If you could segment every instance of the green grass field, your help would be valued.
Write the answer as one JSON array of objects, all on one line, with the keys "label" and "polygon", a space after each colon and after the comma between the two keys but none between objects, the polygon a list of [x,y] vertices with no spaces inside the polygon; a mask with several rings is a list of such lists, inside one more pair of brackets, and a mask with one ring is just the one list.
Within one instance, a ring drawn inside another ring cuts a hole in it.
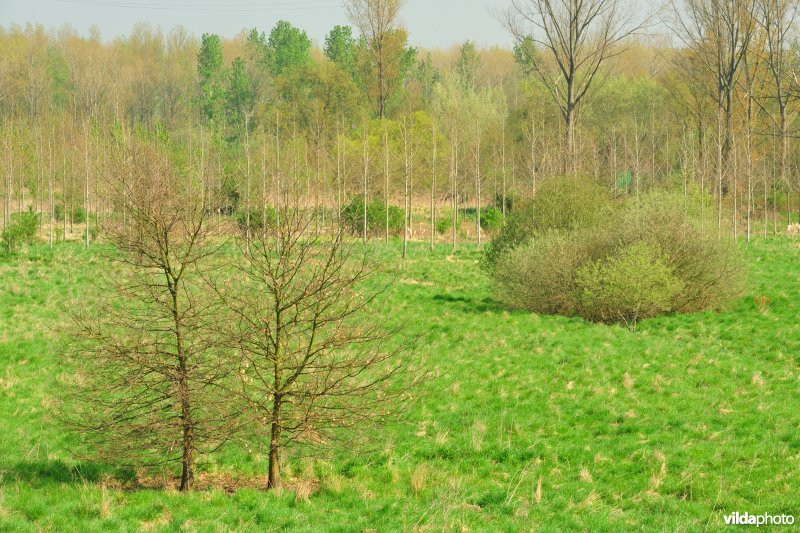
[{"label": "green grass field", "polygon": [[[374,436],[375,449],[307,457],[289,454],[287,468],[292,488],[276,494],[250,488],[231,491],[221,486],[184,495],[173,491],[122,488],[124,471],[74,460],[82,444],[66,434],[55,415],[57,399],[70,373],[58,357],[63,345],[59,332],[70,308],[91,298],[93,274],[108,267],[99,254],[69,243],[54,250],[37,246],[19,256],[0,259],[0,531],[173,530],[206,531],[396,531],[645,530],[696,531],[723,528],[723,515],[733,512],[800,514],[800,249],[795,240],[777,239],[752,244],[745,252],[749,266],[749,291],[729,312],[666,317],[640,323],[636,331],[505,310],[491,300],[489,282],[478,266],[478,253],[465,246],[452,258],[446,245],[430,254],[422,243],[411,248],[411,258],[398,268],[398,245],[376,245],[397,281],[386,294],[386,322],[422,338],[417,347],[427,359],[432,373],[404,422],[393,423]],[[262,474],[267,464],[263,450],[231,447],[209,460],[200,468],[209,479],[244,478]]]}]

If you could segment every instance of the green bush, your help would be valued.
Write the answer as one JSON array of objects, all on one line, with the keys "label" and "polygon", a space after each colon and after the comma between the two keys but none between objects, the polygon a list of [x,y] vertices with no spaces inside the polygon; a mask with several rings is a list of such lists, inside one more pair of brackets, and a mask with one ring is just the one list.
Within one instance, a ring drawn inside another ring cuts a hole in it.
[{"label": "green bush", "polygon": [[493,207],[492,207],[481,210],[480,223],[482,229],[490,232],[495,232],[501,228],[503,223],[503,216],[502,211]]},{"label": "green bush", "polygon": [[81,224],[85,223],[87,219],[87,215],[85,209],[82,207],[76,207],[72,214],[72,222],[76,224]]},{"label": "green bush", "polygon": [[[353,235],[362,235],[364,223],[364,198],[356,195],[342,211],[342,223],[350,230]],[[367,231],[369,236],[378,236],[385,235],[386,229],[386,204],[377,199],[367,203]],[[404,210],[398,207],[389,205],[389,234],[395,236],[402,234],[404,226]]]},{"label": "green bush", "polygon": [[719,238],[711,221],[700,220],[699,209],[681,196],[655,192],[631,200],[616,213],[608,215],[606,223],[591,227],[549,231],[525,237],[525,244],[503,250],[494,261],[491,271],[497,297],[511,306],[540,313],[582,317],[591,321],[633,324],[640,320],[664,314],[720,309],[741,294],[744,279],[740,252],[732,242]]},{"label": "green bush", "polygon": [[4,229],[0,238],[4,250],[8,253],[15,251],[23,244],[33,244],[36,240],[39,224],[39,217],[37,213],[30,212],[17,213],[13,214],[9,223]]},{"label": "green bush", "polygon": [[514,201],[513,212],[507,215],[505,223],[487,248],[483,261],[484,267],[489,271],[493,270],[497,259],[507,251],[527,242],[536,236],[540,236],[552,231],[567,231],[599,226],[612,214],[612,201],[609,191],[591,180],[580,178],[553,178],[542,184],[534,198],[527,200],[518,199]]},{"label": "green bush", "polygon": [[[249,223],[251,231],[259,231],[265,228],[270,228],[275,226],[277,222],[277,211],[272,207],[265,208],[251,208],[250,211]],[[235,214],[236,221],[241,231],[244,232],[247,230],[247,210],[240,210]]]},{"label": "green bush", "polygon": [[621,322],[633,327],[640,320],[654,317],[672,311],[674,299],[683,288],[683,282],[676,276],[673,268],[669,266],[656,246],[645,242],[639,242],[620,250],[604,260],[586,263],[577,270],[575,280],[580,315],[591,321],[609,323]]},{"label": "green bush", "polygon": [[587,251],[575,245],[572,236],[553,231],[523,245],[509,249],[498,257],[493,273],[494,291],[497,298],[511,308],[523,309],[539,313],[572,316],[576,314],[578,308],[575,296],[574,279],[578,268],[586,262]]},{"label": "green bush", "polygon": [[86,211],[82,206],[74,207],[71,212],[69,211],[65,212],[63,204],[59,203],[53,204],[53,218],[58,222],[64,222],[66,217],[66,221],[78,224],[86,223]]},{"label": "green bush", "polygon": [[439,235],[443,235],[452,230],[453,222],[452,217],[443,217],[436,220],[435,225],[435,230]]},{"label": "green bush", "polygon": [[[729,238],[719,238],[718,223],[710,211],[704,221],[701,217],[702,212],[699,203],[688,201],[681,195],[656,191],[630,200],[614,224],[618,242],[622,243],[647,242],[654,244],[662,253],[667,263],[685,284],[673,304],[673,312],[682,313],[721,308],[740,296],[744,288],[744,263],[738,247]],[[730,233],[725,228],[725,236]]]},{"label": "green bush", "polygon": [[[513,211],[514,205],[517,199],[516,195],[512,193],[507,192],[505,196],[505,210],[507,215]],[[496,193],[494,200],[494,207],[502,212],[503,208],[504,199],[502,193]]]}]

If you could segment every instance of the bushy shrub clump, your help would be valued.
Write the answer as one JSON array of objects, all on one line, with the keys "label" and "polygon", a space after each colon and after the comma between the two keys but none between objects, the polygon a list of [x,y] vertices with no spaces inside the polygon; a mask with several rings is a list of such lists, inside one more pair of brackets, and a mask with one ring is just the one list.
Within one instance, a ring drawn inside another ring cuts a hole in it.
[{"label": "bushy shrub clump", "polygon": [[585,264],[576,270],[575,285],[578,291],[577,303],[581,315],[592,321],[609,323],[620,322],[633,326],[640,320],[657,316],[671,311],[675,297],[681,292],[684,282],[675,275],[674,269],[667,262],[661,251],[653,244],[641,241],[621,249],[606,259]]},{"label": "bushy shrub clump", "polygon": [[[250,211],[249,223],[251,231],[259,231],[265,228],[270,228],[275,226],[277,222],[277,215],[276,210],[272,207],[263,208],[253,207]],[[243,233],[247,230],[248,223],[246,210],[239,210],[236,214],[236,220],[239,227]]]},{"label": "bushy shrub clump", "polygon": [[481,210],[480,219],[480,224],[482,229],[489,232],[496,232],[502,227],[503,221],[503,215],[501,210],[493,207],[491,207]]},{"label": "bushy shrub clump", "polygon": [[451,230],[453,225],[453,221],[451,217],[443,217],[437,219],[435,223],[435,227],[436,231],[439,235],[443,235],[447,232]]},{"label": "bushy shrub clump", "polygon": [[589,179],[579,178],[554,178],[543,183],[533,200],[515,199],[512,213],[507,213],[506,221],[487,249],[483,263],[490,272],[501,255],[509,250],[552,231],[569,231],[598,226],[612,213],[612,203],[609,191]]},{"label": "bushy shrub clump", "polygon": [[614,213],[609,211],[591,227],[575,227],[535,228],[523,234],[522,243],[505,249],[494,258],[490,266],[497,297],[511,306],[540,313],[582,317],[591,321],[632,325],[641,320],[669,313],[683,313],[720,308],[739,295],[743,285],[742,263],[737,247],[727,240],[720,239],[710,223],[704,225],[697,210],[687,205],[684,197],[661,193],[650,193],[637,200],[630,200]]},{"label": "bushy shrub clump", "polygon": [[[342,211],[342,223],[349,228],[353,235],[361,235],[363,231],[364,219],[364,198],[356,195]],[[384,235],[386,231],[386,204],[380,200],[376,199],[367,204],[367,231],[369,236],[377,236]],[[404,210],[398,207],[389,205],[389,234],[395,236],[402,234],[404,223]]]},{"label": "bushy shrub clump", "polygon": [[22,244],[31,244],[35,242],[39,224],[39,219],[38,214],[31,212],[13,213],[9,224],[4,229],[0,238],[4,250],[8,253],[12,252],[19,248]]}]

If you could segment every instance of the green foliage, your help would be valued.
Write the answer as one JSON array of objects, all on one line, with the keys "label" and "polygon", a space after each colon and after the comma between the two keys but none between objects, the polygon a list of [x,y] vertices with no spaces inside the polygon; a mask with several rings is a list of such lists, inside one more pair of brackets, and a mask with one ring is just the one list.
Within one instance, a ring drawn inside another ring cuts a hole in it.
[{"label": "green foliage", "polygon": [[[707,309],[716,309],[724,306],[741,295],[745,285],[744,270],[741,256],[735,243],[727,238],[719,238],[716,219],[709,213],[706,219],[701,218],[703,211],[698,203],[685,199],[679,194],[655,191],[630,200],[613,225],[618,242],[628,244],[642,241],[654,244],[663,254],[668,265],[673,268],[677,277],[684,281],[684,286],[673,303],[674,312],[684,313]],[[723,229],[727,237],[728,229]]]},{"label": "green foliage", "polygon": [[579,267],[586,262],[585,240],[553,231],[525,244],[504,250],[494,261],[492,275],[495,286],[495,296],[510,307],[532,311],[542,314],[572,316],[576,314],[577,306],[575,297],[574,278]]},{"label": "green foliage", "polygon": [[441,217],[436,220],[435,225],[435,229],[438,235],[443,235],[452,229],[453,221],[452,217]]},{"label": "green foliage", "polygon": [[513,52],[515,61],[522,72],[525,76],[529,76],[535,72],[535,63],[537,52],[535,43],[532,37],[527,36],[521,41],[514,45]]},{"label": "green foliage", "polygon": [[197,61],[198,65],[197,69],[200,89],[200,106],[205,117],[212,122],[220,121],[222,115],[225,93],[225,79],[224,54],[221,40],[218,35],[208,34],[203,34]]},{"label": "green foliage", "polygon": [[480,57],[473,42],[468,39],[462,46],[455,67],[456,76],[461,89],[466,92],[474,92],[477,88],[477,76],[480,65]]},{"label": "green foliage", "polygon": [[673,268],[667,264],[660,250],[651,243],[637,242],[600,261],[592,262],[581,266],[576,273],[575,282],[578,293],[577,297],[581,316],[595,322],[613,323],[620,322],[633,327],[639,321],[670,312],[673,308],[674,298],[682,291],[683,283],[676,275]]},{"label": "green foliage", "polygon": [[344,72],[354,78],[356,74],[356,41],[352,34],[352,27],[337,25],[330,31],[325,39],[324,54]]},{"label": "green foliage", "polygon": [[[364,201],[362,196],[355,196],[342,211],[342,222],[344,226],[349,228],[353,235],[362,235],[364,224]],[[378,236],[385,235],[386,229],[386,204],[379,199],[375,199],[367,204],[367,232],[369,236]],[[390,205],[388,222],[390,235],[395,236],[402,234],[404,225],[404,210],[398,207]]]},{"label": "green foliage", "polygon": [[[266,228],[270,228],[275,226],[277,222],[277,212],[274,207],[261,208],[251,207],[250,212],[249,225],[251,231],[258,231]],[[241,231],[244,232],[247,230],[247,214],[246,210],[239,210],[236,214],[236,221]]]},{"label": "green foliage", "polygon": [[225,107],[228,119],[228,123],[238,130],[244,128],[247,116],[252,113],[255,103],[255,97],[253,89],[253,82],[247,68],[245,61],[241,58],[237,57],[232,63],[228,80],[228,85],[225,98]]},{"label": "green foliage", "polygon": [[594,321],[634,324],[639,320],[663,314],[716,310],[728,305],[742,293],[744,281],[740,255],[734,244],[721,239],[704,228],[713,226],[700,218],[699,209],[680,196],[656,192],[629,201],[619,212],[609,215],[605,223],[582,227],[526,230],[517,227],[519,244],[496,250],[490,265],[498,298],[510,306],[540,313],[582,317]]},{"label": "green foliage", "polygon": [[84,224],[87,220],[87,216],[86,211],[83,207],[79,206],[74,208],[71,215],[71,219],[72,223],[79,224]]},{"label": "green foliage", "polygon": [[609,193],[605,188],[586,178],[553,178],[542,184],[533,200],[518,201],[514,207],[513,212],[507,217],[502,229],[487,248],[483,261],[484,267],[491,271],[500,255],[536,237],[552,231],[568,231],[599,226],[603,224],[612,212],[612,201]]},{"label": "green foliage", "polygon": [[492,233],[497,231],[503,226],[503,215],[501,210],[494,207],[481,209],[480,218],[480,225],[482,229]]},{"label": "green foliage", "polygon": [[273,76],[277,77],[298,69],[312,62],[311,51],[311,41],[306,33],[285,20],[280,20],[269,34],[266,51],[268,65]]},{"label": "green foliage", "polygon": [[4,229],[0,236],[0,240],[6,253],[10,253],[18,250],[21,245],[26,244],[32,244],[35,242],[39,226],[39,215],[30,211],[28,212],[16,213],[12,214],[10,222]]},{"label": "green foliage", "polygon": [[53,217],[56,221],[60,222],[64,222],[64,207],[62,203],[56,203],[53,207]]},{"label": "green foliage", "polygon": [[[513,212],[514,204],[517,199],[516,195],[512,193],[506,193],[505,198],[505,206],[506,216]],[[502,193],[496,193],[494,200],[494,207],[502,212],[503,208],[504,199]]]}]

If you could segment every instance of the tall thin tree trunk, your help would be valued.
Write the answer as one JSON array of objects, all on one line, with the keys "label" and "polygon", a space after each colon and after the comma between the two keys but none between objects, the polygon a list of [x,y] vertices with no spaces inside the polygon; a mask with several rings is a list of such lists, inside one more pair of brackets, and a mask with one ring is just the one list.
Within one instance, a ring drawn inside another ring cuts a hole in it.
[{"label": "tall thin tree trunk", "polygon": [[430,251],[433,251],[434,245],[434,240],[436,217],[435,195],[436,185],[437,145],[435,122],[432,126],[433,158],[432,156],[432,175],[430,201],[431,220],[430,225]]},{"label": "tall thin tree trunk", "polygon": [[245,115],[245,146],[244,146],[246,161],[246,174],[245,197],[245,249],[248,254],[250,249],[251,229],[251,213],[250,196],[251,174],[251,158],[249,140],[249,115]]},{"label": "tall thin tree trunk", "polygon": [[368,174],[369,156],[368,133],[368,127],[365,122],[364,131],[363,160],[364,165],[363,172],[363,228],[362,239],[365,244],[367,241],[367,212],[368,190]]},{"label": "tall thin tree trunk", "polygon": [[87,122],[86,129],[85,162],[85,176],[84,199],[85,236],[85,245],[87,249],[90,244],[90,239],[89,222],[90,218],[89,209],[89,183],[90,179],[89,175],[90,169],[89,145],[90,141],[89,130],[89,126]]},{"label": "tall thin tree trunk", "polygon": [[477,137],[475,151],[475,166],[476,200],[476,219],[477,247],[480,249],[482,245],[481,222],[481,153],[481,142],[480,125],[476,124]]},{"label": "tall thin tree trunk", "polygon": [[[282,485],[280,470],[281,427],[281,415],[282,399],[279,393],[275,393],[273,399],[272,418],[270,432],[270,441],[268,465],[268,488],[274,490],[279,490]],[[276,383],[280,382],[279,377]]]},{"label": "tall thin tree trunk", "polygon": [[384,189],[385,211],[385,242],[389,243],[390,231],[389,222],[390,212],[389,177],[390,155],[389,151],[388,132],[386,125],[384,123]]}]

